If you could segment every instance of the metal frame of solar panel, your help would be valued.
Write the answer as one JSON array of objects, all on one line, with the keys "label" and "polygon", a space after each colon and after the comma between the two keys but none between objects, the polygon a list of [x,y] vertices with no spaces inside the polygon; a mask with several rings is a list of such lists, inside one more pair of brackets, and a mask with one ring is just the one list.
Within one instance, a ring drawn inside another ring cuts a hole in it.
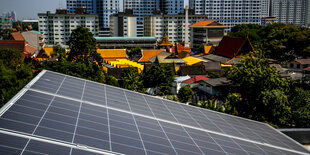
[{"label": "metal frame of solar panel", "polygon": [[147,95],[62,74],[44,70],[36,77],[5,105],[0,109],[0,154],[70,154],[74,155],[83,154],[152,154],[156,155],[169,154],[270,154],[310,154],[309,150],[285,135],[266,124],[238,117],[212,111],[167,100]]}]

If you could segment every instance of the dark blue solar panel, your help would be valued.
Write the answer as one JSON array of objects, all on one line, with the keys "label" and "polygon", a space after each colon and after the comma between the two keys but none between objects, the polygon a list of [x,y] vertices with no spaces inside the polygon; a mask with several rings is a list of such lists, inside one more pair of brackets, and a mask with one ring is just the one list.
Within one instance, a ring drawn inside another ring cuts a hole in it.
[{"label": "dark blue solar panel", "polygon": [[[0,128],[17,131],[21,134],[27,133],[31,136],[36,136],[63,144],[81,145],[94,148],[98,151],[102,150],[134,155],[141,154],[157,155],[168,154],[257,154],[293,154],[292,150],[309,153],[309,151],[265,124],[182,104],[105,85],[46,71],[12,106],[0,116]],[[3,144],[0,143],[0,150],[6,154],[14,153],[35,154],[41,153],[50,154],[96,154],[87,151],[47,142],[30,140],[27,146],[28,139],[17,138],[18,143],[14,145],[10,140],[5,140]]]}]

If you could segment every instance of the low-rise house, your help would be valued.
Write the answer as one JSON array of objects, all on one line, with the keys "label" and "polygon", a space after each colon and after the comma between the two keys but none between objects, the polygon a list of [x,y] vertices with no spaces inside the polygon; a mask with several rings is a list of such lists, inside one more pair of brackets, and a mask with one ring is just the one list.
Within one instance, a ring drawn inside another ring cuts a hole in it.
[{"label": "low-rise house", "polygon": [[175,79],[173,83],[172,84],[171,90],[171,94],[176,95],[181,87],[183,86],[182,83],[182,82],[191,78],[190,76],[178,76],[180,77],[175,77]]},{"label": "low-rise house", "polygon": [[248,38],[243,38],[229,37],[225,36],[221,41],[218,46],[215,50],[213,54],[210,54],[203,57],[206,59],[212,61],[217,61],[223,63],[221,64],[225,64],[235,57],[244,54],[246,54],[252,51],[256,51],[255,50],[250,41]]},{"label": "low-rise house", "polygon": [[230,82],[227,78],[223,77],[219,78],[215,78],[203,80],[198,81],[199,85],[198,84],[198,89],[204,92],[209,96],[213,97],[216,96],[220,96],[222,92],[221,91],[223,86],[227,86]]},{"label": "low-rise house", "polygon": [[31,57],[33,53],[33,49],[28,46],[26,46],[26,44],[24,40],[0,40],[0,48],[15,49],[21,52],[24,58],[26,58]]},{"label": "low-rise house", "polygon": [[310,67],[310,59],[295,59],[297,60],[290,61],[288,64],[288,68],[293,69],[299,70],[301,71],[306,68]]},{"label": "low-rise house", "polygon": [[179,73],[180,76],[184,76],[188,75],[192,76],[195,75],[207,75],[207,73],[205,67],[206,66],[200,65],[196,66],[194,65],[192,66],[180,66]]}]

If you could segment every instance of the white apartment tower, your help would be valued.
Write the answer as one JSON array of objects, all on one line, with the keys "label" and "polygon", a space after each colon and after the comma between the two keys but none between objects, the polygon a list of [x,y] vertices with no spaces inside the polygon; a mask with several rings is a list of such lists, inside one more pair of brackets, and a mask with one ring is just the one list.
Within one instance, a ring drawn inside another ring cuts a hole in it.
[{"label": "white apartment tower", "polygon": [[92,34],[93,32],[93,35],[98,35],[99,31],[99,22],[98,15],[90,14],[67,14],[67,10],[57,10],[55,14],[51,14],[49,11],[46,13],[40,13],[38,14],[39,22],[38,26],[40,31],[43,33],[43,37],[45,41],[46,44],[53,45],[57,44],[64,45],[68,42],[72,31],[79,26],[83,26],[89,29]]},{"label": "white apartment tower", "polygon": [[113,37],[137,37],[137,16],[133,15],[131,14],[133,13],[124,12],[126,13],[120,12],[118,14],[114,14],[110,16],[110,36]]},{"label": "white apartment tower", "polygon": [[307,5],[309,2],[307,3],[308,0],[272,0],[271,5],[271,16],[277,18],[279,23],[291,24],[298,25],[306,25],[306,13]]},{"label": "white apartment tower", "polygon": [[208,15],[209,19],[210,20],[214,20],[223,24],[230,27],[228,30],[232,27],[239,24],[261,24],[261,18],[263,17],[267,17],[269,16],[269,12],[270,0],[189,0],[191,9],[195,9],[195,14],[201,14]]},{"label": "white apartment tower", "polygon": [[[174,43],[179,42],[184,42],[186,41],[185,36],[187,36],[187,40],[190,40],[190,33],[191,32],[187,31],[187,35],[185,35],[186,29],[185,30],[186,26],[185,14],[175,15],[154,14],[156,15],[154,15],[144,16],[144,36],[152,36],[156,37],[157,41],[160,41],[164,35],[166,33],[170,42],[174,44]],[[208,20],[208,16],[206,15],[197,15],[189,14],[188,17],[188,25],[191,25],[199,21],[204,20]]]}]

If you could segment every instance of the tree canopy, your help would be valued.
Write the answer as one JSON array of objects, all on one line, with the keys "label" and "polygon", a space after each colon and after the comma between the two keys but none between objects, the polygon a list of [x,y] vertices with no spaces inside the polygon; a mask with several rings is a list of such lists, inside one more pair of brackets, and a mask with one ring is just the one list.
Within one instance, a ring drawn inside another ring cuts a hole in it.
[{"label": "tree canopy", "polygon": [[174,81],[175,74],[173,70],[173,67],[170,66],[165,64],[164,65],[158,64],[156,64],[146,69],[143,74],[143,84],[145,88],[159,88],[162,95],[163,94],[168,94],[170,90],[172,82]]},{"label": "tree canopy", "polygon": [[123,68],[121,75],[121,79],[120,84],[121,82],[121,87],[127,89],[135,91],[138,91],[142,89],[143,87],[142,79],[138,73],[138,68],[133,67]]},{"label": "tree canopy", "polygon": [[238,25],[232,28],[228,35],[234,37],[244,37],[242,38],[248,37],[253,44],[257,50],[265,51],[265,56],[269,58],[275,59],[281,61],[288,61],[293,59],[297,57],[310,57],[310,29],[302,27],[291,25],[287,25],[279,23],[271,24],[266,26],[262,26],[251,24],[244,24]]},{"label": "tree canopy", "polygon": [[180,102],[187,103],[192,97],[192,96],[194,93],[191,88],[187,87],[189,86],[183,86],[185,87],[181,87],[177,95],[178,98]]},{"label": "tree canopy", "polygon": [[23,62],[23,58],[21,53],[17,50],[13,49],[0,49],[0,82],[1,80],[0,87],[0,107],[4,104],[10,99],[22,88],[33,78],[32,68],[32,64],[26,64]]},{"label": "tree canopy", "polygon": [[68,55],[68,61],[75,61],[79,62],[80,61],[86,63],[87,63],[90,61],[94,61],[99,64],[103,63],[102,58],[97,52],[96,49],[96,41],[91,32],[89,32],[89,29],[81,26],[80,26],[78,27],[72,31],[68,44],[70,48],[70,51]]},{"label": "tree canopy", "polygon": [[234,100],[233,102],[227,101],[232,103],[238,100],[238,104],[234,104],[233,107],[237,112],[239,116],[245,117],[261,121],[271,122],[277,125],[281,125],[281,121],[288,117],[284,114],[289,111],[288,104],[287,95],[289,84],[286,79],[281,78],[279,74],[274,67],[270,67],[267,59],[259,57],[254,57],[253,52],[249,55],[245,56],[240,65],[234,65],[228,73],[228,79],[232,81],[232,92],[240,94],[241,101],[240,103],[240,99],[230,98]]}]

